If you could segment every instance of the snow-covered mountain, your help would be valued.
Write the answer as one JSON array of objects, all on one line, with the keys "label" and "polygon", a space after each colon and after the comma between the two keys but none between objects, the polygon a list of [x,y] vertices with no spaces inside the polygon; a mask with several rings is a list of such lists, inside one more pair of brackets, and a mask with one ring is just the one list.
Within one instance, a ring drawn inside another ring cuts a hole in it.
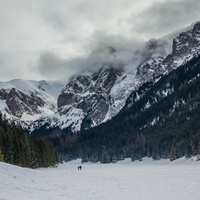
[{"label": "snow-covered mountain", "polygon": [[67,128],[76,131],[98,125],[110,119],[118,113],[123,107],[127,99],[132,92],[137,90],[142,84],[157,77],[162,74],[167,74],[188,61],[200,52],[200,24],[199,22],[188,28],[183,32],[174,34],[158,39],[153,39],[149,41],[137,48],[128,49],[110,46],[98,47],[88,58],[86,64],[88,65],[83,72],[75,75],[64,85],[58,82],[32,81],[15,80],[5,83],[0,83],[0,110],[10,118],[18,119],[23,127],[27,128],[31,131],[44,125],[48,128],[53,127]]},{"label": "snow-covered mountain", "polygon": [[[76,130],[81,128],[86,128],[97,125],[110,119],[118,113],[123,107],[128,97],[131,93],[139,88],[143,83],[148,81],[161,74],[167,74],[174,69],[175,69],[189,60],[200,51],[200,23],[196,23],[191,29],[181,33],[170,42],[167,38],[163,39],[153,39],[147,42],[141,49],[137,49],[135,52],[131,52],[132,54],[131,58],[126,60],[122,59],[123,50],[111,47],[104,49],[110,57],[105,59],[108,62],[97,63],[97,70],[92,69],[91,73],[88,71],[73,77],[59,96],[58,99],[58,109],[61,116],[65,116],[67,120],[67,126],[70,125]],[[72,124],[71,117],[72,115],[74,124]]]},{"label": "snow-covered mountain", "polygon": [[0,109],[3,115],[6,115],[6,118],[16,120],[20,122],[25,122],[29,121],[32,122],[41,118],[49,116],[53,114],[57,111],[57,98],[61,91],[64,86],[61,82],[34,81],[30,81],[24,80],[17,79],[7,82],[0,82]]}]

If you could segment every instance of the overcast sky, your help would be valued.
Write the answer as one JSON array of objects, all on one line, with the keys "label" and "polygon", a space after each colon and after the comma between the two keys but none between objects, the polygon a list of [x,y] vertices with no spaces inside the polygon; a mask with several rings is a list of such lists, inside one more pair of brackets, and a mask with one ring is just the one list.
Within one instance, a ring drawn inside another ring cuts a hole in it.
[{"label": "overcast sky", "polygon": [[200,0],[0,0],[0,81],[8,81],[16,78],[40,80],[53,80],[70,76],[82,67],[81,63],[99,43],[105,42],[109,44],[118,42],[126,44],[133,44],[137,41],[145,41],[154,38],[158,38],[169,33],[187,26],[195,22],[200,20]]}]

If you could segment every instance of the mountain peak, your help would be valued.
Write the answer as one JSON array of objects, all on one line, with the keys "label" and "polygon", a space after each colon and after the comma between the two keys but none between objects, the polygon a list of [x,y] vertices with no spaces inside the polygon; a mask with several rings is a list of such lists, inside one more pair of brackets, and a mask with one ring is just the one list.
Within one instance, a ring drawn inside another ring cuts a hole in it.
[{"label": "mountain peak", "polygon": [[196,22],[198,23],[194,24],[193,29],[194,32],[198,34],[200,34],[200,22]]}]

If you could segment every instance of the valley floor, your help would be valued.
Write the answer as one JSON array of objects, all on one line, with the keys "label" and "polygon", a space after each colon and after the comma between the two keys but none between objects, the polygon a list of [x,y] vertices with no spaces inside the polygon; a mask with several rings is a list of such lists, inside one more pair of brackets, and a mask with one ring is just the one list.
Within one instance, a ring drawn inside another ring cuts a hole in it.
[{"label": "valley floor", "polygon": [[[130,159],[113,164],[86,163],[81,164],[80,160],[72,161],[58,166],[58,168],[38,169],[36,170],[18,167],[0,162],[0,200],[147,200],[145,199],[152,200],[199,200],[200,198],[199,192],[200,178],[200,161],[198,162],[182,158],[173,162],[167,160],[153,161],[150,159],[145,158],[142,162],[131,162]],[[82,166],[82,170],[76,169],[80,165]]]}]

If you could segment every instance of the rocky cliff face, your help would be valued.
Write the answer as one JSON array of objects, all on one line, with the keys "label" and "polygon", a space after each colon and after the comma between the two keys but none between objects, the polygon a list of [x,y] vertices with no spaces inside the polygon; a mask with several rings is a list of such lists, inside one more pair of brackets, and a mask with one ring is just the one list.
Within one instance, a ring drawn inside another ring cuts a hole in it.
[{"label": "rocky cliff face", "polygon": [[[141,63],[131,62],[116,63],[120,68],[116,67],[115,65],[104,63],[102,67],[97,71],[93,73],[84,75],[84,73],[72,78],[71,80],[58,98],[58,111],[62,117],[62,115],[67,116],[68,125],[72,125],[73,131],[82,128],[89,128],[90,126],[94,126],[106,121],[116,115],[123,107],[129,95],[144,83],[162,74],[167,74],[174,69],[175,69],[189,60],[199,52],[200,48],[200,37],[199,33],[200,27],[200,23],[196,23],[192,29],[185,32],[180,33],[177,37],[173,39],[172,46],[167,41],[162,39],[158,40],[154,39],[146,43],[144,47],[137,52],[139,58]],[[116,58],[119,50],[114,50]],[[73,125],[71,120],[73,115]]]},{"label": "rocky cliff face", "polygon": [[20,91],[15,89],[16,88],[13,88],[9,91],[3,90],[5,89],[0,90],[0,98],[1,100],[5,100],[5,102],[7,105],[7,112],[16,117],[21,118],[24,113],[26,113],[29,115],[33,115],[41,113],[39,109],[39,107],[43,107],[45,103],[42,99],[34,95],[33,93],[29,96]]},{"label": "rocky cliff face", "polygon": [[[9,87],[4,84],[0,84],[0,101],[1,99],[0,109],[11,117],[18,118],[23,126],[32,130],[46,124],[48,128],[57,126],[61,128],[69,128],[73,131],[76,131],[98,125],[110,119],[118,113],[123,107],[127,99],[132,92],[137,90],[143,83],[154,79],[161,74],[167,74],[189,60],[200,52],[200,23],[196,23],[191,29],[181,33],[170,42],[166,39],[154,39],[149,41],[142,47],[133,52],[129,52],[132,56],[130,60],[120,59],[123,50],[112,47],[107,47],[100,51],[104,51],[102,55],[98,57],[99,51],[95,52],[90,55],[95,61],[83,72],[71,78],[64,88],[61,83],[36,82],[25,82],[26,88],[18,86],[25,83],[23,81],[19,84],[15,82]],[[97,57],[102,59],[96,59]]]},{"label": "rocky cliff face", "polygon": [[[98,70],[94,73],[88,74],[90,75],[82,74],[75,77],[68,83],[66,87],[58,97],[58,112],[68,118],[68,119],[71,124],[70,120],[73,116],[74,120],[75,118],[81,122],[76,123],[76,127],[79,126],[79,128],[86,128],[89,126],[93,126],[98,124],[105,120],[107,114],[110,107],[111,102],[111,97],[110,93],[118,77],[122,75],[123,71],[122,68],[115,69],[111,64],[103,67]],[[87,120],[91,124],[82,124],[83,119]]]},{"label": "rocky cliff face", "polygon": [[185,32],[180,33],[178,37],[174,38],[173,41],[172,51],[165,59],[163,63],[163,64],[168,66],[172,65],[172,67],[176,67],[175,68],[188,61],[189,60],[200,51],[200,22],[199,22],[195,24],[192,29]]},{"label": "rocky cliff face", "polygon": [[35,120],[52,115],[57,111],[57,97],[60,93],[63,87],[61,83],[56,82],[36,81],[14,80],[4,83],[0,81],[0,109],[3,114],[5,114],[8,119],[11,118],[20,123],[24,122],[28,122],[33,123]]}]

